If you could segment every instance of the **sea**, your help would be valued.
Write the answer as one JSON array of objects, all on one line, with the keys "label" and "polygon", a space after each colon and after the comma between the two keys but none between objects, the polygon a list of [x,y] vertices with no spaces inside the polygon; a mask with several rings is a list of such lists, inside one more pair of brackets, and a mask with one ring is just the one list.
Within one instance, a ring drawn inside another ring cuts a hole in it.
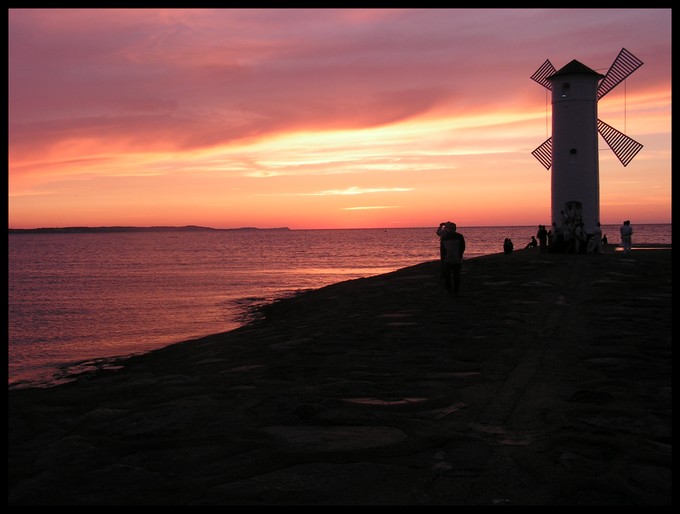
[{"label": "sea", "polygon": [[[10,233],[8,245],[8,388],[49,387],[62,383],[113,359],[148,352],[171,344],[233,330],[248,322],[259,305],[338,282],[381,274],[439,258],[439,241],[434,227],[414,228],[306,230],[226,230],[60,233]],[[523,248],[537,231],[537,226],[508,226],[504,227],[458,227],[466,239],[465,259],[502,252],[504,238],[511,238],[517,249]],[[671,244],[671,224],[634,225],[633,244]],[[618,225],[602,226],[610,244],[619,244]]]}]

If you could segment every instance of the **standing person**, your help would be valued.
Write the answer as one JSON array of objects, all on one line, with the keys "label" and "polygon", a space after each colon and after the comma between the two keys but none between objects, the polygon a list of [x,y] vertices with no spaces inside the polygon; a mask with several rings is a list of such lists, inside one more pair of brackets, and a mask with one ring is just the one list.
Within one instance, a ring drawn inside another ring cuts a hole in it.
[{"label": "standing person", "polygon": [[561,232],[562,236],[562,251],[565,253],[571,253],[573,249],[574,245],[574,228],[572,222],[564,222],[560,227]]},{"label": "standing person", "polygon": [[626,220],[620,228],[621,242],[624,252],[627,254],[631,252],[632,244],[632,239],[633,229],[630,224],[630,220]]},{"label": "standing person", "polygon": [[574,223],[573,230],[573,252],[577,254],[582,253],[582,244],[586,236],[584,229],[584,224],[579,221]]},{"label": "standing person", "polygon": [[441,279],[445,281],[446,271],[444,264],[445,251],[443,243],[443,239],[447,232],[447,225],[450,225],[452,223],[449,221],[440,223],[436,233],[440,238],[440,249],[441,271]]},{"label": "standing person", "polygon": [[[457,227],[455,223],[447,222],[441,232],[441,241],[442,263],[444,278],[444,283],[448,292],[458,296],[460,287],[460,275],[465,247],[465,239],[463,235],[457,231]],[[440,232],[438,229],[438,236]]]},{"label": "standing person", "polygon": [[552,242],[549,248],[551,252],[560,252],[564,251],[564,235],[560,226],[556,222],[552,222]]},{"label": "standing person", "polygon": [[546,250],[547,249],[548,233],[544,225],[539,225],[538,228],[537,236],[539,243],[540,249],[542,252]]},{"label": "standing person", "polygon": [[601,253],[602,249],[602,245],[603,241],[602,236],[601,224],[598,222],[593,232],[591,237],[588,241],[587,246],[587,254],[597,254]]}]

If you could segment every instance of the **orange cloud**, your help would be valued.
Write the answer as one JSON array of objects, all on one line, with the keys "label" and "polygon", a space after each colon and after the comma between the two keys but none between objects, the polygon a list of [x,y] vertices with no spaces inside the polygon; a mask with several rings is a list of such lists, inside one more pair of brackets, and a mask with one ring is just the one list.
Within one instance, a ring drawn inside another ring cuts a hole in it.
[{"label": "orange cloud", "polygon": [[[602,214],[619,218],[624,206],[654,222],[670,220],[670,57],[671,41],[670,10],[656,9],[335,9],[10,9],[9,14],[9,224],[17,227],[77,224],[204,224],[212,226],[285,225],[301,227],[436,224],[451,204],[472,224],[534,224],[548,212],[549,176],[529,153],[547,138],[550,107],[543,89],[528,78],[547,57],[558,67],[575,58],[596,69],[607,68],[623,45],[644,61],[645,65],[600,103],[601,118],[646,145],[625,170],[601,147]],[[352,203],[370,193],[371,203]]]}]

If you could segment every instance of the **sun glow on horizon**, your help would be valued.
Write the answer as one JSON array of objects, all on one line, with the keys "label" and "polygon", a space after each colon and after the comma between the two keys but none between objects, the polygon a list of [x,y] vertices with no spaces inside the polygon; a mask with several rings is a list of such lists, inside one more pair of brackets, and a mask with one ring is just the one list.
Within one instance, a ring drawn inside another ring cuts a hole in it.
[{"label": "sun glow on horizon", "polygon": [[[600,145],[601,213],[605,224],[633,218],[638,223],[671,222],[671,140],[670,25],[658,10],[597,10],[598,18],[586,9],[565,10],[547,34],[538,33],[552,10],[394,10],[365,13],[360,10],[193,9],[172,11],[146,10],[144,27],[135,9],[100,10],[12,9],[10,15],[9,227],[13,228],[125,225],[196,225],[224,228],[246,226],[306,228],[346,228],[435,225],[444,218],[476,226],[550,223],[550,174],[530,153],[550,135],[550,106],[543,88],[528,78],[547,56],[559,67],[575,57],[586,64],[611,61],[623,43],[646,63],[598,105],[598,117],[645,145],[625,169],[602,141]],[[587,18],[595,24],[568,48],[545,43],[559,36],[561,42]],[[609,12],[623,25],[609,32],[605,52],[599,28],[607,24]],[[461,27],[475,27],[481,15],[489,26],[460,31]],[[497,51],[513,44],[513,55]],[[45,47],[50,47],[54,57],[45,61]],[[410,45],[403,44],[402,33],[409,33]]]}]

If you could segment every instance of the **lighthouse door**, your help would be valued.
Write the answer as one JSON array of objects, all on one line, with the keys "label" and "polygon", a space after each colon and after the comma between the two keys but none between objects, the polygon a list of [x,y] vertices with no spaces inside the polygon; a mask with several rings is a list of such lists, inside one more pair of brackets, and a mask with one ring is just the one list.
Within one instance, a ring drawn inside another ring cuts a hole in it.
[{"label": "lighthouse door", "polygon": [[582,203],[578,201],[569,201],[565,203],[565,211],[567,219],[574,221],[582,219]]}]

